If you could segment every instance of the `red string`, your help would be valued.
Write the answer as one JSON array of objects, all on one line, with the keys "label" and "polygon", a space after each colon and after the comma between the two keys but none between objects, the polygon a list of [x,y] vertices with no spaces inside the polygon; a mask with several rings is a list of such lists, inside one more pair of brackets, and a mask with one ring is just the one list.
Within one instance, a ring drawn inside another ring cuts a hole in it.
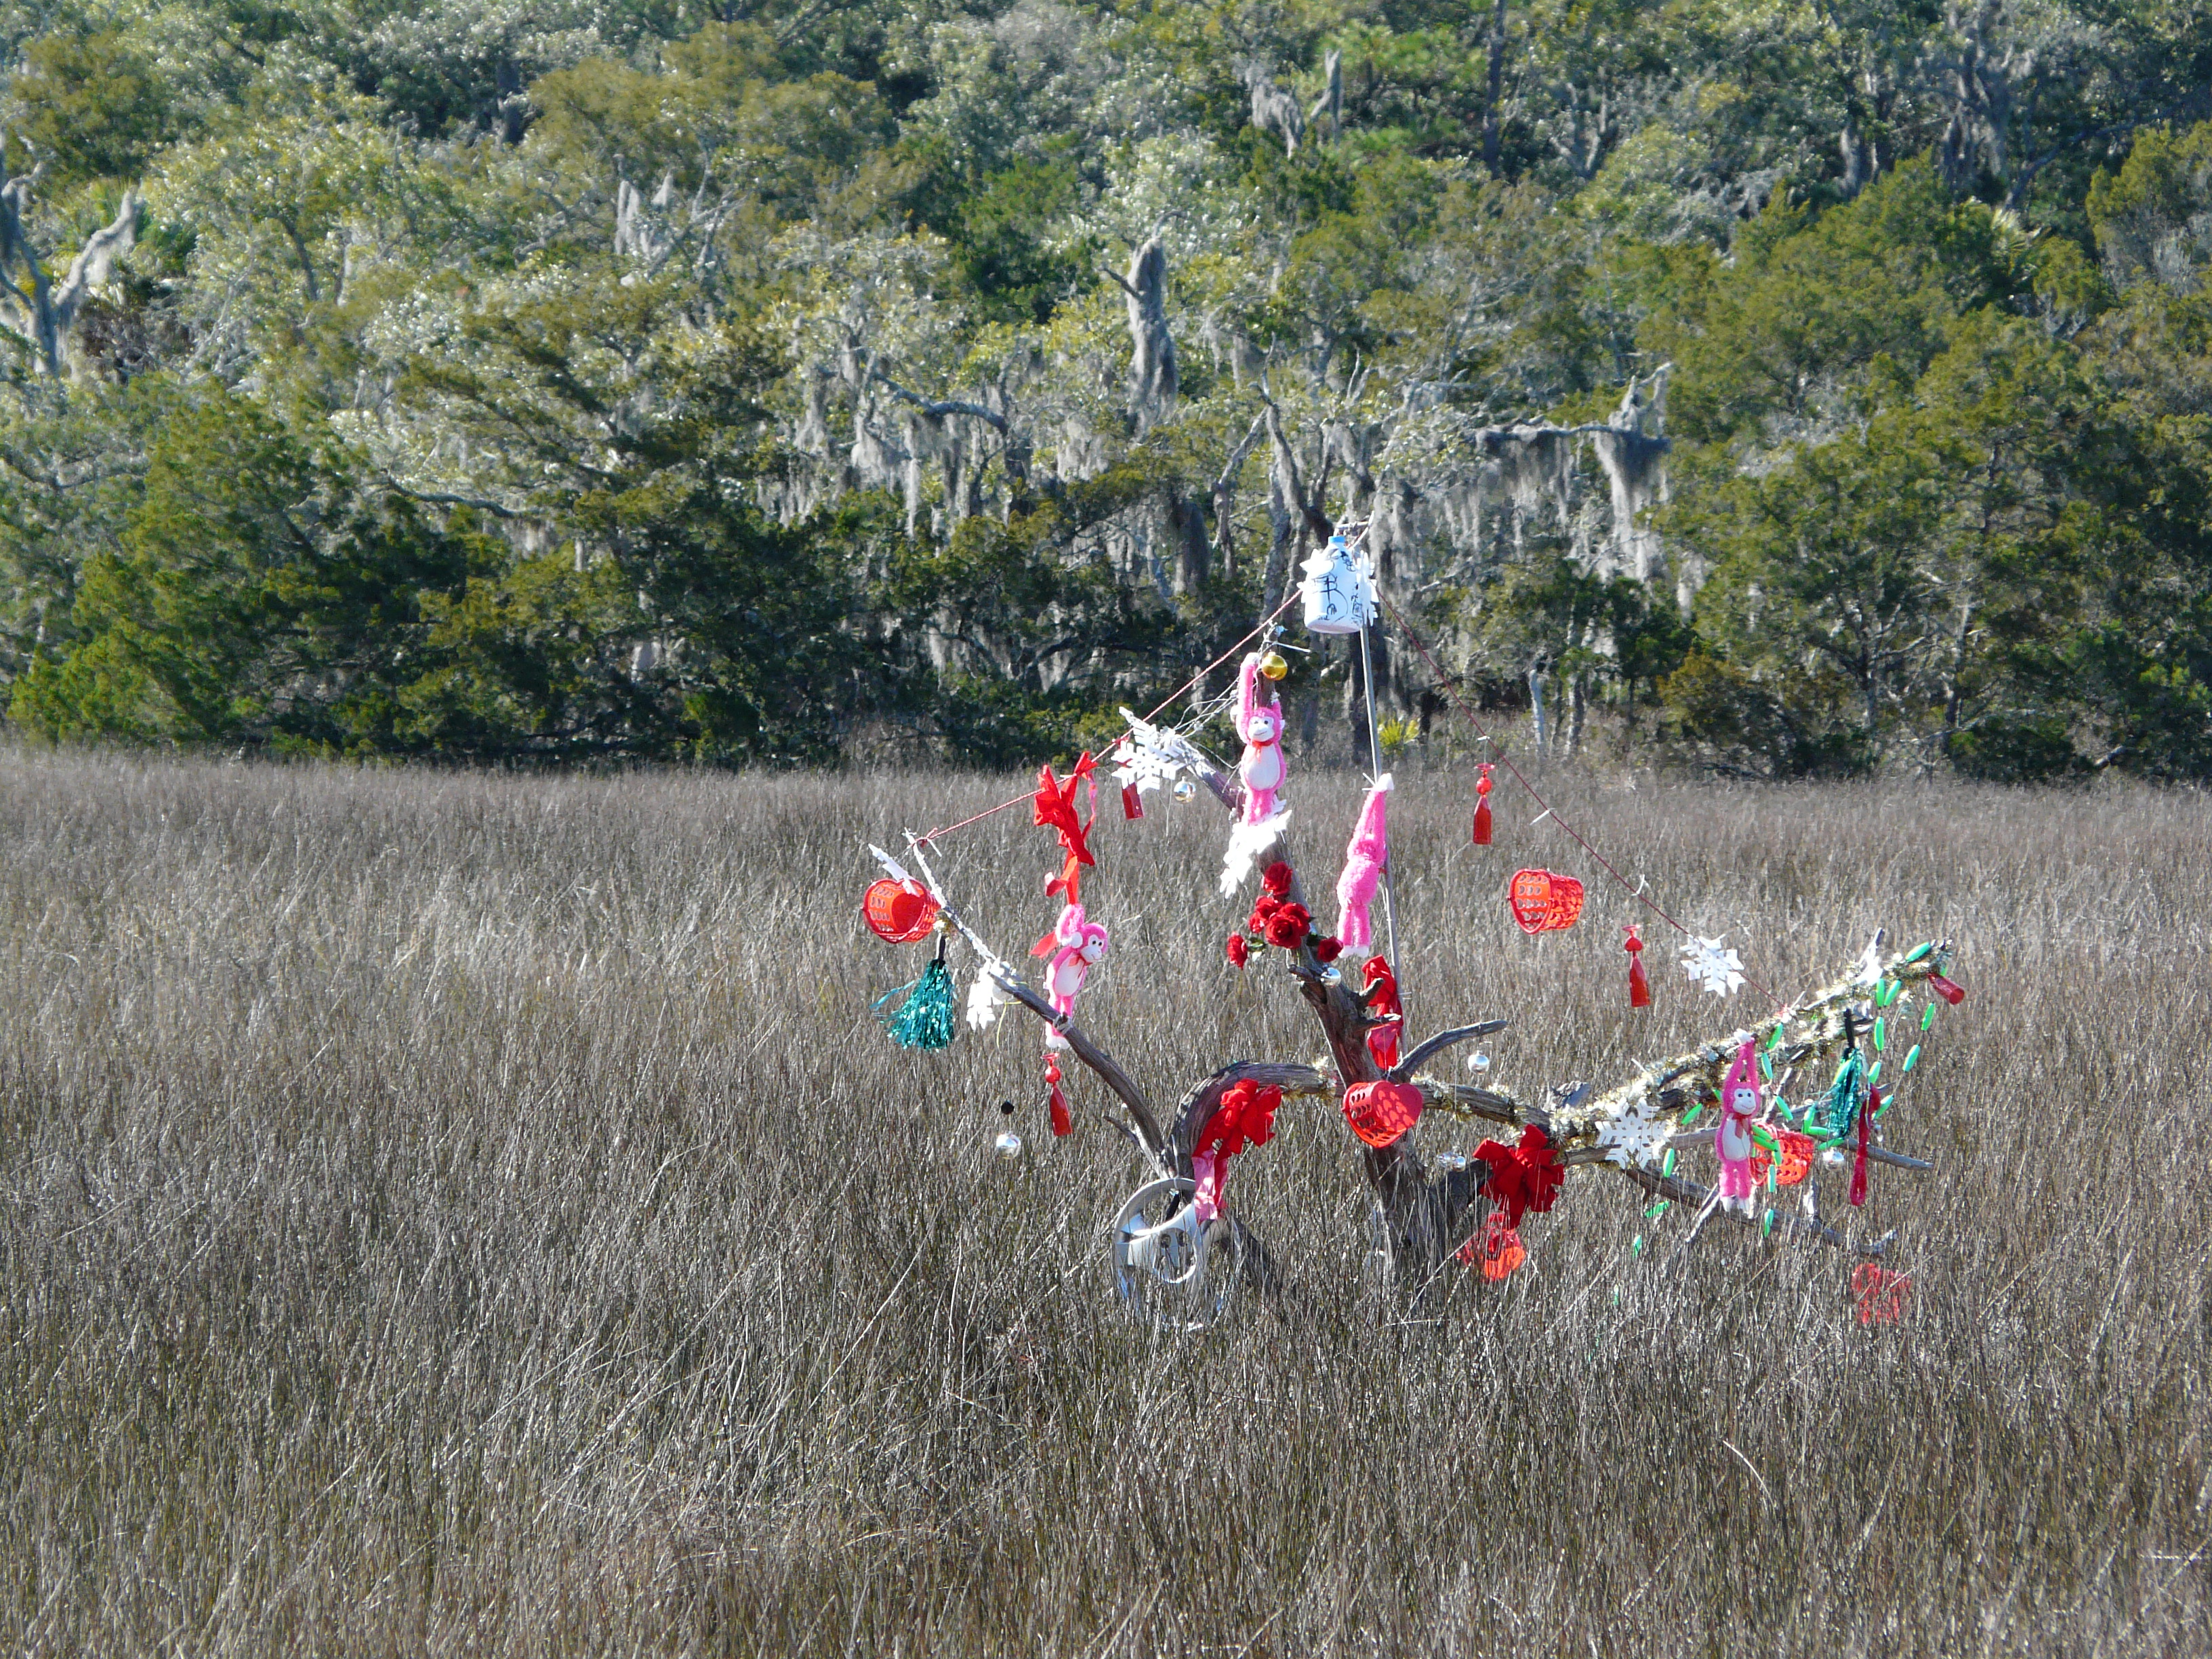
[{"label": "red string", "polygon": [[[1170,694],[1144,718],[1149,723],[1157,718],[1159,714],[1208,674],[1267,629],[1298,597],[1295,587],[1277,609],[1220,655],[1210,661]],[[934,844],[943,836],[969,826],[999,812],[1032,800],[1035,792],[1025,792],[958,822],[933,830],[917,839],[919,844]]]},{"label": "red string", "polygon": [[[1565,832],[1631,896],[1686,938],[1699,938],[1636,887],[1545,799],[1482,727],[1484,723],[1459,696],[1451,681],[1404,617],[1377,593],[1378,600],[1431,669],[1448,696],[1477,729],[1483,742],[1492,744],[1497,764],[1503,766],[1558,827]],[[1781,1010],[1784,1006],[1772,991],[1747,972],[1744,980]]]}]

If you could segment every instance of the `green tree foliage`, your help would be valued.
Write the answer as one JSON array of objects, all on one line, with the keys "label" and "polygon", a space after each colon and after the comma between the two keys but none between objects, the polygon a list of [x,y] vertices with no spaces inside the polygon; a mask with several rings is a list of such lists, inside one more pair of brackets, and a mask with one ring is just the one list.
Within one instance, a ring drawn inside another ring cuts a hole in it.
[{"label": "green tree foliage", "polygon": [[[632,757],[820,761],[895,746],[1004,763],[1108,736],[1117,702],[1148,702],[1245,631],[1333,524],[1363,521],[1393,605],[1422,617],[1444,665],[1496,702],[1540,692],[1569,744],[1601,729],[1738,774],[1781,777],[1906,763],[2019,782],[2115,767],[2166,779],[2212,774],[2212,29],[2192,7],[1841,4],[1793,12],[1717,0],[1268,7],[1176,0],[575,5],[569,0],[178,0],[8,14],[9,273],[0,324],[0,682],[16,723],[46,736],[565,762]],[[1353,702],[1341,659],[1319,656],[1287,684],[1303,730]],[[1375,693],[1392,713],[1434,708],[1428,667],[1384,653]],[[61,374],[31,346],[45,318],[65,337]]]}]

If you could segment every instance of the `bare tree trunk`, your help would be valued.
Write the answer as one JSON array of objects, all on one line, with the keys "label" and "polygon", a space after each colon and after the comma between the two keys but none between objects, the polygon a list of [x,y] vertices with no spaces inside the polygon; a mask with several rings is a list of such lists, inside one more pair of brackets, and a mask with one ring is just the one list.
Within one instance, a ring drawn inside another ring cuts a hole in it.
[{"label": "bare tree trunk", "polygon": [[1177,393],[1178,381],[1175,349],[1165,313],[1166,260],[1164,246],[1156,235],[1135,250],[1122,284],[1127,301],[1127,325],[1132,342],[1131,404],[1139,436],[1164,416]]},{"label": "bare tree trunk", "polygon": [[1545,751],[1547,741],[1542,688],[1543,677],[1549,665],[1547,658],[1540,652],[1531,664],[1526,678],[1531,697],[1534,730],[1534,744],[1538,754]]},{"label": "bare tree trunk", "polygon": [[1487,45],[1486,97],[1482,131],[1482,150],[1485,169],[1495,177],[1500,172],[1502,145],[1500,113],[1507,35],[1507,0],[1496,0]]}]

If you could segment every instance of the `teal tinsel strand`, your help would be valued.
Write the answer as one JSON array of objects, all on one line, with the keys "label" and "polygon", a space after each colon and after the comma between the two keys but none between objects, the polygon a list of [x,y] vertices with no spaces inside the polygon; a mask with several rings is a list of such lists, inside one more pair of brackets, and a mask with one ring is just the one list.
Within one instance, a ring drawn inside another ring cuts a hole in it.
[{"label": "teal tinsel strand", "polygon": [[1850,1133],[1865,1096],[1864,1062],[1856,1046],[1846,1055],[1838,1071],[1836,1079],[1821,1107],[1828,1137],[1839,1140]]},{"label": "teal tinsel strand", "polygon": [[954,984],[944,962],[933,960],[913,986],[902,1005],[884,1021],[892,1041],[902,1048],[935,1050],[949,1046],[954,1036]]}]

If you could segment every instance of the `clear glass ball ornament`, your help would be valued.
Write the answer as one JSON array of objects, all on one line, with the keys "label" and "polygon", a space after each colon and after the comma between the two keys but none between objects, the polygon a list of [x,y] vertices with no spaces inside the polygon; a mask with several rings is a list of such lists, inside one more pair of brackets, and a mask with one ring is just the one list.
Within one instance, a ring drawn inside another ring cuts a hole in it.
[{"label": "clear glass ball ornament", "polygon": [[1487,1051],[1478,1048],[1469,1055],[1468,1062],[1469,1070],[1480,1073],[1488,1071],[1492,1064],[1492,1058]]},{"label": "clear glass ball ornament", "polygon": [[1188,777],[1177,777],[1172,786],[1173,798],[1178,802],[1187,802],[1194,799],[1197,792],[1196,781]]},{"label": "clear glass ball ornament", "polygon": [[1010,1160],[1019,1158],[1023,1151],[1024,1144],[1019,1133],[1008,1130],[998,1134],[994,1142],[994,1151],[1000,1158]]}]

